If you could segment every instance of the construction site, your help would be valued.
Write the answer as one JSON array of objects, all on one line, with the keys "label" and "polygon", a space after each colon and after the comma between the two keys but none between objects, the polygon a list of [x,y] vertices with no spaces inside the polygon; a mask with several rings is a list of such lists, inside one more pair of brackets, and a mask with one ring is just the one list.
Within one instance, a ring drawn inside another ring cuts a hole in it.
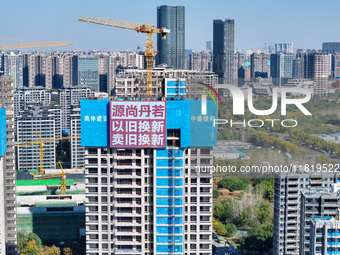
[{"label": "construction site", "polygon": [[[154,45],[152,37],[153,33],[160,34],[162,41],[170,34],[170,30],[164,27],[106,18],[97,18],[80,16],[78,20],[96,24],[132,30],[146,35],[145,58],[145,70],[122,67],[115,69],[114,86],[109,95],[97,97],[95,93],[88,95],[88,89],[96,91],[95,87],[58,88],[58,100],[51,100],[52,96],[30,102],[19,101],[14,125],[13,148],[16,153],[16,218],[17,232],[33,233],[39,236],[44,245],[54,245],[61,247],[67,242],[74,242],[86,249],[86,254],[146,254],[159,253],[183,254],[193,251],[197,254],[208,255],[211,250],[212,175],[208,173],[196,173],[193,165],[199,163],[207,165],[212,164],[212,147],[216,142],[217,132],[212,126],[213,119],[217,118],[216,99],[206,102],[205,114],[201,110],[201,103],[199,99],[209,88],[216,92],[211,85],[217,84],[217,76],[211,72],[180,70],[164,65],[154,67]],[[140,121],[135,115],[131,122],[136,124],[142,130],[142,123],[153,124],[152,131],[148,127],[140,133],[146,140],[133,145],[117,146],[112,137],[123,134],[109,134],[113,128],[108,110],[116,105],[125,108],[131,107],[145,113]],[[31,43],[18,45],[7,46],[3,49],[51,46],[51,43]],[[83,160],[83,165],[73,166],[71,149],[78,151]],[[77,64],[84,60],[85,66],[93,64],[91,55],[78,60]],[[79,89],[81,95],[74,101],[73,89]],[[62,100],[67,101],[69,107],[66,112]],[[188,211],[188,200],[193,202]],[[206,138],[200,136],[204,133],[209,134]],[[36,88],[32,93],[41,93]],[[69,41],[61,44],[68,45]]]}]

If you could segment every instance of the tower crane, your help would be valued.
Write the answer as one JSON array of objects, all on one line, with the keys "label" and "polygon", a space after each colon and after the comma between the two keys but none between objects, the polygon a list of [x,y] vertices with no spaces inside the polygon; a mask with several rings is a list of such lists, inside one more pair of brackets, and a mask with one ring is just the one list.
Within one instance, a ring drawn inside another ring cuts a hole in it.
[{"label": "tower crane", "polygon": [[146,33],[147,35],[146,48],[145,55],[147,66],[147,96],[150,97],[152,96],[152,72],[154,53],[153,49],[154,45],[152,38],[153,33],[159,33],[162,35],[162,39],[166,39],[166,34],[170,33],[170,30],[163,27],[158,29],[155,25],[151,25],[133,22],[126,21],[115,19],[103,17],[93,17],[79,16],[78,21],[82,21],[91,23],[120,28],[134,30],[141,33]]},{"label": "tower crane", "polygon": [[44,164],[43,159],[44,155],[43,151],[44,149],[43,144],[46,142],[50,142],[54,141],[63,140],[74,138],[80,138],[80,134],[79,136],[72,136],[57,138],[46,139],[42,139],[41,134],[40,136],[40,131],[36,131],[40,140],[31,142],[21,142],[19,141],[15,143],[16,146],[20,146],[39,145],[39,151],[40,167],[36,175],[34,176],[40,176],[44,175],[45,171],[44,170]]},{"label": "tower crane", "polygon": [[69,173],[83,172],[84,170],[85,169],[74,170],[69,172],[65,172],[62,166],[60,161],[56,163],[59,165],[62,172],[63,173],[56,174],[52,174],[39,176],[35,175],[33,178],[34,180],[45,179],[60,177],[61,177],[61,187],[60,185],[61,194],[64,195],[66,194],[66,175],[71,174]]}]

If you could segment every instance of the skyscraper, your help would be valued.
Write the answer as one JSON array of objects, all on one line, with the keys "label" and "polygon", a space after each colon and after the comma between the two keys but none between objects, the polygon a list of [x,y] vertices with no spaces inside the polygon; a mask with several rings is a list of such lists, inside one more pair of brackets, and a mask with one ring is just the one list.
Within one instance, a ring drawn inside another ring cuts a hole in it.
[{"label": "skyscraper", "polygon": [[158,28],[164,27],[170,30],[170,34],[166,35],[166,39],[162,39],[162,35],[160,34],[157,35],[157,48],[158,52],[157,57],[157,64],[166,64],[173,67],[177,69],[185,69],[185,6],[171,6],[163,5],[157,7],[157,24]]},{"label": "skyscraper", "polygon": [[5,52],[2,56],[2,67],[3,75],[9,76],[12,77],[13,81],[14,87],[19,87],[23,85],[23,57],[21,53],[19,52]]},{"label": "skyscraper", "polygon": [[94,89],[95,93],[100,91],[99,82],[99,60],[97,56],[83,56],[78,58],[78,85],[83,86],[88,86],[93,89]]},{"label": "skyscraper", "polygon": [[224,20],[213,20],[213,50],[214,58],[213,69],[215,73],[219,75],[219,78],[223,78],[225,83],[230,84],[234,84],[234,20],[228,19]]},{"label": "skyscraper", "polygon": [[284,84],[287,80],[293,77],[293,54],[271,54],[270,63],[271,63],[270,67],[271,73],[271,77],[273,78],[273,82],[274,84],[279,86]]},{"label": "skyscraper", "polygon": [[306,54],[304,57],[304,77],[307,78],[312,79],[315,81],[314,92],[315,94],[322,95],[326,95],[327,91],[328,79],[331,73],[331,55],[326,53],[309,53],[311,54]]}]

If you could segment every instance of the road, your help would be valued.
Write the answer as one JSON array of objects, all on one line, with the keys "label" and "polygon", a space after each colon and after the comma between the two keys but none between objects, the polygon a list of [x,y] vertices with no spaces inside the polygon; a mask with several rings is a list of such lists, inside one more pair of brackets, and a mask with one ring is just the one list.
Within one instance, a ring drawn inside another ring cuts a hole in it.
[{"label": "road", "polygon": [[240,252],[235,249],[236,248],[231,245],[225,246],[225,244],[221,244],[217,242],[215,241],[217,240],[213,240],[213,244],[216,248],[216,252],[212,254],[217,255],[232,255],[241,254]]},{"label": "road", "polygon": [[338,163],[340,163],[340,159],[339,158],[335,158],[333,157],[327,156],[327,158]]},{"label": "road", "polygon": [[[304,145],[300,145],[300,149],[307,151],[319,152],[320,154],[320,151],[316,150],[315,150]],[[280,134],[279,137],[282,141],[289,141],[291,140],[289,136],[289,135],[284,134]],[[327,155],[326,156],[327,158],[335,162],[340,163],[340,159],[339,157],[335,157]]]}]

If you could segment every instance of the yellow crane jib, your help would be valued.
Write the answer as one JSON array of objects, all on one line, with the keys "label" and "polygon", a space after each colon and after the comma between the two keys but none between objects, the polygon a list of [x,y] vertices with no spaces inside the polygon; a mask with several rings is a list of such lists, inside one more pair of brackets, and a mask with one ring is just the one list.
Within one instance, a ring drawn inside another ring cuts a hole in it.
[{"label": "yellow crane jib", "polygon": [[27,48],[42,47],[59,46],[71,45],[70,41],[61,41],[57,42],[40,42],[32,43],[18,44],[0,45],[0,50],[9,49]]},{"label": "yellow crane jib", "polygon": [[57,174],[41,175],[36,175],[32,178],[35,180],[43,179],[56,178],[61,177],[61,187],[60,185],[61,194],[64,195],[66,194],[66,175],[67,175],[71,173],[84,172],[84,169],[75,170],[67,172],[65,172],[62,166],[60,161],[56,163],[59,165],[62,172],[62,173]]},{"label": "yellow crane jib", "polygon": [[45,142],[51,142],[61,140],[71,139],[76,138],[80,138],[80,134],[79,136],[73,136],[63,137],[57,138],[43,139],[42,138],[39,131],[35,131],[38,135],[39,139],[38,141],[28,142],[23,142],[19,141],[15,142],[15,145],[18,146],[22,146],[39,145],[39,151],[40,167],[37,173],[37,177],[38,176],[44,175],[44,164],[43,160],[44,156],[43,149],[44,151],[44,146],[43,146]]},{"label": "yellow crane jib", "polygon": [[103,17],[93,17],[79,16],[78,21],[82,21],[102,25],[109,26],[126,29],[134,30],[138,32],[145,33],[147,34],[146,50],[145,55],[147,66],[147,96],[152,96],[152,72],[154,52],[153,50],[154,46],[152,38],[152,33],[158,33],[162,34],[162,38],[164,39],[166,38],[166,34],[170,33],[170,30],[163,27],[162,28],[158,28],[154,25],[145,24],[133,22],[126,21],[115,19]]}]

